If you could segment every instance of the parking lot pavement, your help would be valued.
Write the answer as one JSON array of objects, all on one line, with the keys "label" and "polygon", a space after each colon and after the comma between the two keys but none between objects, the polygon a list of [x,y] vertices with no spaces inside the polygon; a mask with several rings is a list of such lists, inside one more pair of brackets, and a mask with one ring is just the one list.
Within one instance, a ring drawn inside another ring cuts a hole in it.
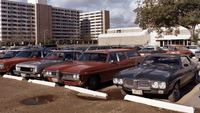
[{"label": "parking lot pavement", "polygon": [[11,80],[3,78],[0,78],[0,109],[0,113],[38,113],[36,112],[43,113],[177,113],[175,112],[169,111],[152,107],[146,105],[130,102],[124,101],[122,96],[120,95],[120,91],[117,87],[113,86],[103,89],[101,90],[107,93],[111,96],[111,98],[107,100],[101,100],[93,98],[85,98],[78,96],[77,97],[77,93],[68,90],[62,87],[51,87],[45,86],[29,83],[26,81],[21,81]]},{"label": "parking lot pavement", "polygon": [[177,103],[190,106],[197,108],[199,108],[200,110],[200,84],[198,84],[198,85],[194,87],[192,91],[191,91],[187,94],[180,100],[177,102]]}]

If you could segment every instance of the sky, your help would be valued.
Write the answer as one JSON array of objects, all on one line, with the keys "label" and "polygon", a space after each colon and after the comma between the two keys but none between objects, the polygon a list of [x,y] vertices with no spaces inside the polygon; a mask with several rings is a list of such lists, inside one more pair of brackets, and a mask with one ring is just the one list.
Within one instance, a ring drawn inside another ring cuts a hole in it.
[{"label": "sky", "polygon": [[[87,12],[101,10],[109,10],[110,12],[110,22],[111,28],[127,27],[131,27],[136,26],[134,23],[134,22],[136,15],[133,11],[137,6],[136,0],[48,0],[48,4],[53,6],[72,9],[82,10],[83,12]],[[18,1],[23,2],[28,0],[11,0],[14,1]]]}]

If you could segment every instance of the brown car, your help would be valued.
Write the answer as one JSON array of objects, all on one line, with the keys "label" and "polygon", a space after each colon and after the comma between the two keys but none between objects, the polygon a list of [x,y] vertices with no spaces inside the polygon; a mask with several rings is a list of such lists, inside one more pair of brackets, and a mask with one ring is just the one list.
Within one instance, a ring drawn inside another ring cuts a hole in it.
[{"label": "brown car", "polygon": [[42,55],[43,55],[43,51],[39,49],[23,49],[25,50],[20,50],[20,51],[15,57],[7,59],[1,59],[0,62],[0,72],[1,74],[8,73],[8,72],[13,75],[14,73],[16,63],[17,64],[22,62],[31,61],[36,61],[40,60]]},{"label": "brown car", "polygon": [[138,65],[142,58],[136,51],[137,50],[129,49],[110,49],[108,50],[91,50],[83,53],[80,57],[78,61],[70,62],[64,64],[56,65],[44,69],[43,73],[45,78],[50,81],[54,82],[68,85],[81,86],[87,87],[91,89],[96,89],[100,83],[112,80],[114,75],[118,72],[129,67],[135,66]]},{"label": "brown car", "polygon": [[166,53],[171,54],[177,54],[188,55],[189,57],[193,57],[194,55],[191,51],[184,46],[180,45],[171,45],[173,46],[168,46],[168,49],[164,51],[166,51]]}]

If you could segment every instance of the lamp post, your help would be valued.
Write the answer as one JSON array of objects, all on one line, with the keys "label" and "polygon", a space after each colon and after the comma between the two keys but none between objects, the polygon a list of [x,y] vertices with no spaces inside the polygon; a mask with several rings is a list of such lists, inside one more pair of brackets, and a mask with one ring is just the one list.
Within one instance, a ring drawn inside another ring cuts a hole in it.
[{"label": "lamp post", "polygon": [[43,44],[45,45],[46,41],[46,33],[48,30],[49,29],[45,29],[44,32]]}]

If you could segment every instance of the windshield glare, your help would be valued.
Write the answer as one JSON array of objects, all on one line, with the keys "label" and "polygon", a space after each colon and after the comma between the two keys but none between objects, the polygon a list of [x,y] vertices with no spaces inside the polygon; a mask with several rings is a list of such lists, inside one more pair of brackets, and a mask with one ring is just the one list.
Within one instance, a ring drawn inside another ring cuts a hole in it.
[{"label": "windshield glare", "polygon": [[179,59],[175,57],[166,57],[154,56],[150,56],[148,57],[143,61],[142,65],[155,65],[162,64],[170,66],[179,66]]},{"label": "windshield glare", "polygon": [[107,58],[107,54],[99,53],[84,53],[80,56],[79,61],[89,61],[102,62],[106,62]]}]

